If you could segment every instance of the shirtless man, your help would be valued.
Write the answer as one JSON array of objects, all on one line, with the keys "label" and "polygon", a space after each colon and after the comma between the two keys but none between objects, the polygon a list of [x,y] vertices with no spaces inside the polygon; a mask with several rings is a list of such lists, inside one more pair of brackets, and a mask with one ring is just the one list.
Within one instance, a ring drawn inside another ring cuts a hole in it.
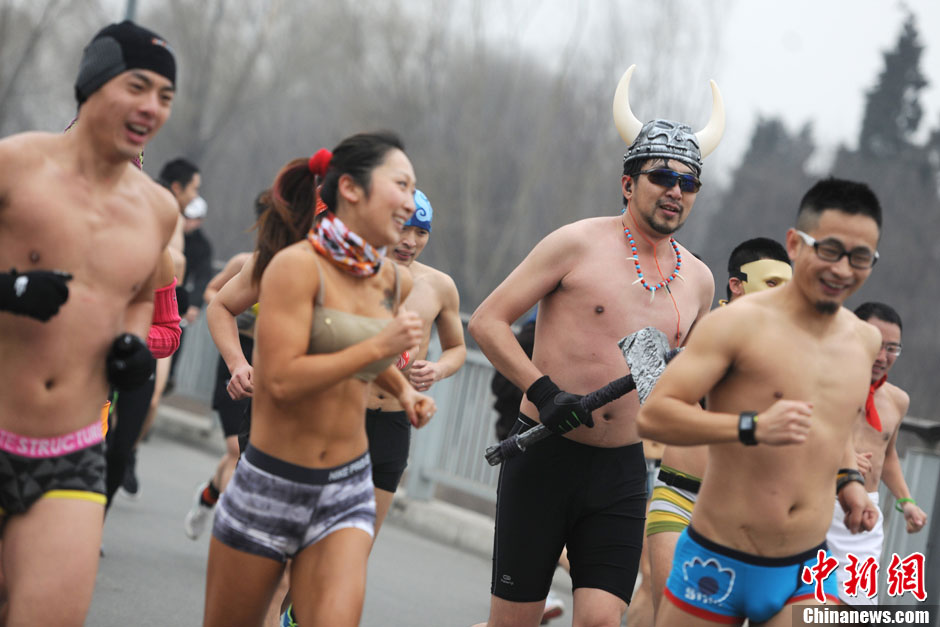
[{"label": "shirtless man", "polygon": [[[672,567],[674,550],[680,534],[688,525],[706,467],[708,446],[701,445],[690,447],[665,447],[662,464],[654,485],[647,521],[647,552],[649,556],[652,600],[654,612],[658,609],[666,580]],[[735,247],[728,259],[728,282],[726,288],[727,299],[719,302],[723,304],[734,301],[744,295],[784,285],[793,275],[786,250],[776,240],[760,237],[747,240]]]},{"label": "shirtless man", "polygon": [[[888,373],[900,355],[902,324],[899,314],[889,305],[876,302],[866,302],[855,310],[855,315],[878,328],[881,334],[882,342],[871,371],[870,399],[866,406],[865,418],[859,418],[854,425],[854,444],[860,469],[865,478],[865,487],[872,502],[877,506],[879,502],[878,488],[882,480],[897,500],[896,507],[904,516],[907,533],[919,532],[927,522],[927,514],[914,502],[902,473],[896,445],[899,428],[909,406],[909,396],[905,391],[886,381]],[[862,591],[856,596],[848,596],[844,587],[847,577],[848,553],[854,554],[861,565],[870,557],[876,561],[880,560],[884,541],[883,518],[879,509],[876,525],[870,532],[853,535],[846,529],[837,503],[827,539],[832,555],[840,561],[838,569],[839,595],[844,602],[854,605],[875,605],[878,597],[870,598]]]},{"label": "shirtless man", "polygon": [[[414,285],[404,304],[407,309],[418,314],[424,324],[421,344],[403,356],[400,362],[413,386],[420,392],[425,392],[436,382],[452,375],[463,365],[466,355],[462,324],[459,313],[459,295],[454,281],[447,274],[416,261],[430,238],[433,210],[425,194],[417,189],[415,195],[416,211],[405,225],[400,241],[392,248],[388,255],[393,261],[409,269],[414,279]],[[407,464],[410,441],[411,425],[397,399],[377,386],[371,386],[366,421],[372,463],[376,502],[376,536],[391,505],[394,494]],[[426,361],[430,340],[432,324],[436,325],[442,353],[436,361]]]},{"label": "shirtless man", "polygon": [[6,390],[0,397],[0,480],[5,484],[0,504],[4,516],[2,558],[9,596],[1,620],[6,624],[82,625],[90,603],[98,564],[105,498],[104,456],[100,412],[110,384],[127,389],[150,376],[154,362],[145,342],[152,319],[155,270],[174,227],[177,213],[172,198],[132,163],[169,116],[174,93],[175,61],[163,38],[128,21],[103,28],[85,49],[76,83],[79,124],[67,134],[25,133],[0,140],[0,268],[18,270],[0,275],[0,372]]},{"label": "shirtless man", "polygon": [[[876,259],[882,213],[877,198],[866,185],[832,178],[817,183],[802,199],[795,227],[787,231],[786,247],[793,264],[793,279],[781,288],[750,295],[733,306],[719,308],[701,321],[686,348],[666,369],[638,416],[640,434],[673,445],[710,444],[707,466],[691,522],[677,542],[672,570],[656,620],[657,625],[741,624],[746,619],[775,627],[791,624],[791,602],[814,602],[814,583],[800,583],[804,566],[814,566],[819,550],[824,550],[834,490],[839,497],[851,531],[872,529],[878,512],[867,496],[856,463],[851,434],[855,420],[864,408],[873,364],[881,342],[876,330],[840,305],[867,280]],[[825,579],[825,598],[837,601],[835,577]],[[698,403],[706,397],[706,411]]]},{"label": "shirtless man", "polygon": [[[709,310],[715,288],[709,269],[670,237],[686,220],[697,196],[702,159],[718,144],[724,119],[719,100],[709,125],[695,136],[689,126],[661,119],[642,124],[630,112],[627,93],[631,69],[624,76],[614,98],[615,124],[629,146],[620,183],[625,206],[622,215],[586,219],[564,226],[545,237],[472,315],[469,330],[495,368],[526,393],[513,434],[541,423],[562,437],[553,437],[502,464],[498,493],[491,606],[488,626],[539,625],[556,562],[566,545],[574,591],[573,624],[619,625],[634,588],[642,542],[646,502],[646,467],[635,421],[638,404],[636,395],[628,395],[589,415],[582,415],[572,401],[627,373],[617,340],[645,326],[656,326],[666,333],[673,347],[683,343],[694,323]],[[530,361],[514,338],[510,324],[539,303],[533,356]],[[681,267],[682,280],[672,281]]]}]

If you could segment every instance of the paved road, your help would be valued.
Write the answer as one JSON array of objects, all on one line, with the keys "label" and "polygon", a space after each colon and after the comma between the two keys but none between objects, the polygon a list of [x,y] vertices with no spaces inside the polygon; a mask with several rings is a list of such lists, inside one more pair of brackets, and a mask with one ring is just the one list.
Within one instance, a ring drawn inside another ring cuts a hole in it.
[{"label": "paved road", "polygon": [[[106,521],[103,547],[105,554],[100,565],[93,602],[87,624],[94,627],[143,626],[184,626],[201,624],[208,533],[194,543],[184,536],[181,526],[195,486],[209,475],[215,465],[220,448],[203,444],[172,429],[159,428],[138,453],[138,473],[142,491],[136,501],[119,494]],[[384,526],[370,561],[367,595],[362,622],[363,627],[463,627],[485,619],[488,613],[490,560],[417,536],[393,521]],[[548,624],[552,627],[570,627],[569,614]],[[570,609],[571,594],[561,593]]]}]

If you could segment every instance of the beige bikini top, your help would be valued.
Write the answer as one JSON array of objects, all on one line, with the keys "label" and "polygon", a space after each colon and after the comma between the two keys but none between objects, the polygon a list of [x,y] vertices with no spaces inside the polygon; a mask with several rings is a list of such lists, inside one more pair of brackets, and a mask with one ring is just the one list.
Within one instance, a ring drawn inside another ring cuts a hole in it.
[{"label": "beige bikini top", "polygon": [[[323,297],[324,284],[318,259],[317,268],[320,281],[315,298],[315,306],[310,338],[307,354],[321,354],[337,352],[376,335],[390,322],[392,318],[375,318],[353,314],[323,306]],[[397,355],[371,363],[362,369],[353,376],[367,382],[371,382],[383,371],[398,359]],[[394,314],[398,310],[400,295],[399,275],[397,266],[390,261],[395,272],[394,299]]]}]

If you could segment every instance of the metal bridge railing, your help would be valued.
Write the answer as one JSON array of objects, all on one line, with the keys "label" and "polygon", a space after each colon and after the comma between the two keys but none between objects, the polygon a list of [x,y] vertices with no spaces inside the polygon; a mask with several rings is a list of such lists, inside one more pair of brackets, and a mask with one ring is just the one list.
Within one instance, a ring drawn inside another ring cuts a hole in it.
[{"label": "metal bridge railing", "polygon": [[409,497],[426,500],[434,496],[436,485],[441,484],[495,503],[498,468],[490,467],[483,455],[485,448],[496,442],[494,425],[498,414],[492,409],[493,396],[489,386],[495,370],[480,351],[470,349],[464,366],[453,376],[435,384],[430,391],[438,406],[437,415],[426,427],[414,434],[406,487]]}]

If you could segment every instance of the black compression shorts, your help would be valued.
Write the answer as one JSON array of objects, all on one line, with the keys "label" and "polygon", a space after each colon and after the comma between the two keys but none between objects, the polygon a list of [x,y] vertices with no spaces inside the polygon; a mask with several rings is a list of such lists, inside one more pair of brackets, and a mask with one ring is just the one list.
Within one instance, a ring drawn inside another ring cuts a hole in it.
[{"label": "black compression shorts", "polygon": [[390,492],[396,491],[407,464],[410,444],[411,425],[404,411],[390,412],[369,409],[366,414],[366,427],[369,444],[369,452],[372,462],[373,483],[376,488]]},{"label": "black compression shorts", "polygon": [[[212,408],[217,411],[226,437],[239,435],[243,425],[245,413],[250,411],[251,398],[234,400],[230,397],[226,388],[231,378],[228,368],[220,355],[218,360],[215,387]],[[253,338],[238,334],[243,352],[250,363],[253,347]]]},{"label": "black compression shorts", "polygon": [[[523,454],[503,462],[499,482],[491,593],[497,597],[514,602],[535,602],[546,598],[561,549],[567,545],[573,588],[594,588],[607,591],[629,603],[637,574],[644,533],[646,502],[646,466],[641,443],[615,448],[601,448],[584,445],[559,436],[553,436],[532,446]],[[521,414],[511,434],[527,430],[537,424]]]}]

